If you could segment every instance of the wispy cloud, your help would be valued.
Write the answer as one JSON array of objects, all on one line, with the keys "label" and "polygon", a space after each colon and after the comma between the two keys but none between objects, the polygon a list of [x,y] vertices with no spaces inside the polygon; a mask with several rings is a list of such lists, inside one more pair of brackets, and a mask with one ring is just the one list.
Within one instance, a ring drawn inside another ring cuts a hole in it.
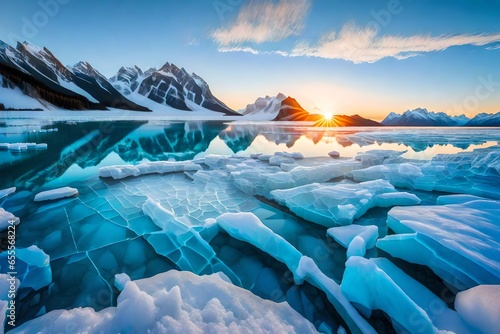
[{"label": "wispy cloud", "polygon": [[251,53],[256,55],[262,53],[262,52],[250,47],[241,47],[238,46],[234,47],[222,47],[218,48],[218,51],[221,52],[225,53],[232,52],[240,52]]},{"label": "wispy cloud", "polygon": [[312,45],[308,43],[299,43],[289,54],[289,56],[307,56],[331,59],[341,59],[357,63],[361,63],[365,62],[372,63],[387,57],[399,59],[405,59],[416,56],[422,53],[441,51],[454,46],[472,45],[481,46],[496,42],[500,42],[500,34],[458,35],[449,36],[445,35],[438,36],[422,35],[415,35],[406,37],[402,36],[391,35],[379,36],[376,30],[368,28],[360,28],[352,24],[346,24],[339,33],[333,32],[323,36],[317,44]]},{"label": "wispy cloud", "polygon": [[496,44],[498,45],[494,45],[486,48],[488,50],[495,50],[500,49],[500,44]]},{"label": "wispy cloud", "polygon": [[222,47],[231,46],[240,46],[244,43],[249,42],[257,43],[272,42],[278,41],[293,35],[297,35],[303,30],[305,18],[310,6],[310,0],[281,0],[277,3],[270,1],[254,0],[242,8],[238,14],[235,21],[230,23],[228,26],[215,30],[212,34],[212,39]]}]

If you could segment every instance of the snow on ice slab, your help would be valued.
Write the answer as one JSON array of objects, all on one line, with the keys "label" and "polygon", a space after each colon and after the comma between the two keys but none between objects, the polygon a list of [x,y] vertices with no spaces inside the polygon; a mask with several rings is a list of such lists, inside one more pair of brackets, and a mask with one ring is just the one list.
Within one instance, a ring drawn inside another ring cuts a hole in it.
[{"label": "snow on ice slab", "polygon": [[449,309],[443,301],[424,286],[410,277],[388,260],[383,258],[369,259],[353,256],[346,263],[346,268],[342,282],[341,289],[344,295],[369,317],[374,309],[384,310],[392,320],[394,327],[402,332],[419,333],[435,333],[439,330],[461,333],[471,333],[455,311]]},{"label": "snow on ice slab", "polygon": [[78,195],[78,190],[74,188],[68,187],[64,187],[62,188],[51,190],[38,193],[33,200],[37,202],[42,201],[46,201],[59,199],[76,196]]},{"label": "snow on ice slab", "polygon": [[157,162],[152,162],[142,163],[138,165],[120,165],[103,167],[99,169],[99,176],[103,178],[110,177],[114,179],[121,179],[132,176],[137,177],[135,176],[150,174],[160,174],[178,172],[197,171],[202,169],[201,165],[196,164],[191,161],[159,161]]},{"label": "snow on ice slab", "polygon": [[285,190],[275,190],[271,192],[271,196],[281,205],[285,205],[293,212],[299,216],[312,222],[329,227],[352,224],[354,220],[362,216],[370,209],[374,207],[388,207],[396,205],[416,205],[420,203],[420,199],[413,194],[397,192],[394,188],[388,181],[380,180],[376,180],[357,184],[353,183],[328,183],[320,184],[316,183]]},{"label": "snow on ice slab", "polygon": [[[352,333],[376,333],[373,329],[359,314],[340,291],[340,286],[334,281],[325,275],[311,258],[304,256],[294,247],[290,243],[267,227],[253,213],[227,213],[218,217],[215,221],[215,223],[233,237],[239,240],[245,241],[270,255],[274,258],[284,263],[294,275],[294,280],[297,284],[301,284],[304,280],[317,287],[326,293],[328,299],[332,304],[340,315],[348,325]],[[212,221],[208,219],[207,224],[212,225]]]},{"label": "snow on ice slab", "polygon": [[481,285],[459,293],[458,293],[455,299],[455,308],[460,316],[472,329],[474,333],[489,334],[496,334],[500,328],[500,319],[499,315],[500,305],[500,285]]},{"label": "snow on ice slab", "polygon": [[264,300],[248,291],[231,284],[216,274],[208,276],[198,276],[191,273],[172,270],[149,278],[127,282],[117,301],[117,306],[107,308],[97,313],[91,308],[77,308],[70,310],[55,310],[13,329],[12,333],[25,333],[42,332],[51,333],[66,332],[69,327],[72,332],[113,333],[250,333],[268,332],[281,333],[316,333],[314,326],[295,311],[286,303],[276,303],[268,300]]},{"label": "snow on ice slab", "polygon": [[14,221],[13,225],[17,225],[18,225],[20,221],[19,218],[15,216],[11,213],[7,211],[2,208],[0,208],[0,232],[9,229],[7,228],[13,224],[9,222]]},{"label": "snow on ice slab", "polygon": [[398,234],[388,236],[377,241],[377,247],[396,257],[401,258],[409,262],[428,266],[440,277],[460,291],[481,284],[500,284],[500,219],[500,202],[489,200],[477,200],[461,204],[454,204],[438,206],[426,206],[403,208],[397,207],[392,209],[388,214],[387,225]]},{"label": "snow on ice slab", "polygon": [[373,248],[379,235],[377,226],[373,225],[366,226],[356,225],[350,225],[346,226],[334,227],[327,230],[327,234],[334,238],[338,243],[347,248],[347,254],[348,258],[352,256],[364,256],[367,249]]},{"label": "snow on ice slab", "polygon": [[351,173],[354,180],[359,182],[377,179],[384,179],[390,181],[394,186],[429,191],[438,191],[461,194],[463,193],[491,198],[500,199],[500,194],[498,190],[500,186],[500,145],[467,152],[447,155],[443,154],[435,156],[431,161],[425,162],[414,161],[402,163],[398,161],[386,160],[383,165],[372,166],[364,169],[355,170]]}]

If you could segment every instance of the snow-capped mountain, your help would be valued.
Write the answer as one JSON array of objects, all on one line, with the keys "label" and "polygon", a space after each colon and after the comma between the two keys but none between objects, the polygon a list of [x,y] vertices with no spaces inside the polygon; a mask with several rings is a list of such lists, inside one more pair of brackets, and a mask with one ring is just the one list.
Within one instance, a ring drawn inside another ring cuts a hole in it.
[{"label": "snow-capped mountain", "polygon": [[122,109],[129,109],[141,111],[149,111],[148,109],[127,99],[117,90],[113,86],[107,79],[87,62],[82,61],[69,68],[80,81],[77,80],[79,85],[88,92],[100,102],[110,107]]},{"label": "snow-capped mountain", "polygon": [[[324,120],[324,116],[320,114],[312,114],[305,110],[293,97],[286,97],[286,95],[280,93],[275,97],[271,97],[267,96],[258,98],[255,103],[247,105],[245,109],[238,111],[243,115],[245,119],[252,120],[277,121],[299,121],[318,122]],[[351,116],[339,115],[335,115],[333,121],[328,123],[332,126],[380,126],[380,123],[364,118],[358,115]]]},{"label": "snow-capped mountain", "polygon": [[430,112],[424,108],[418,108],[413,110],[408,110],[402,114],[398,114],[391,112],[382,122],[383,125],[392,126],[460,126],[465,124],[470,120],[465,115],[455,116],[450,116],[443,112]]},{"label": "snow-capped mountain", "polygon": [[23,72],[27,74],[51,90],[59,94],[72,98],[77,98],[82,97],[91,103],[96,104],[99,109],[106,107],[113,107],[125,109],[144,111],[148,111],[148,109],[134,103],[124,97],[109,84],[105,78],[96,71],[87,63],[81,63],[74,67],[66,67],[46,48],[41,48],[26,42],[20,43],[14,48],[2,42],[0,45],[0,63]]},{"label": "snow-capped mountain", "polygon": [[267,121],[275,119],[278,115],[280,111],[282,106],[282,102],[288,97],[280,92],[277,96],[273,97],[268,96],[264,97],[260,97],[252,104],[248,104],[245,108],[238,111],[241,114],[247,119],[256,120],[267,120]]},{"label": "snow-capped mountain", "polygon": [[158,70],[154,68],[144,72],[137,66],[131,67],[121,67],[117,74],[109,79],[113,86],[128,98],[139,103],[144,101],[144,97],[161,105],[188,111],[196,111],[202,109],[206,109],[228,115],[239,115],[214,96],[211,92],[208,84],[200,77],[194,73],[189,74],[186,70],[168,62]]},{"label": "snow-capped mountain", "polygon": [[476,126],[495,127],[499,127],[500,125],[500,112],[496,112],[498,113],[492,114],[482,113],[477,115],[469,121],[466,125],[467,126]]}]

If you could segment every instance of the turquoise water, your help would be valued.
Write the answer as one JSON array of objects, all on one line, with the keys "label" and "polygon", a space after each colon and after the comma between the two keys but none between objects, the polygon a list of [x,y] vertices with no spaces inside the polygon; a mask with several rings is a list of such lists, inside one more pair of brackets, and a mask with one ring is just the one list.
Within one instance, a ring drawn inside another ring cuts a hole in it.
[{"label": "turquoise water", "polygon": [[[216,122],[46,122],[42,124],[35,120],[29,124],[24,120],[8,122],[0,131],[0,142],[25,142],[48,143],[48,150],[13,154],[7,150],[0,151],[0,189],[15,186],[19,188],[16,193],[0,201],[1,206],[22,219],[17,231],[17,247],[24,248],[35,244],[51,257],[52,283],[37,291],[23,290],[17,297],[19,324],[54,309],[92,306],[96,311],[116,304],[117,291],[113,284],[115,274],[126,273],[133,279],[148,277],[170,269],[189,270],[199,274],[207,274],[218,271],[224,265],[234,276],[232,281],[264,298],[280,302],[284,300],[318,327],[323,323],[334,329],[343,324],[323,292],[308,284],[294,285],[291,274],[285,266],[254,247],[222,233],[208,243],[218,259],[209,263],[195,251],[200,248],[190,242],[168,251],[158,249],[153,236],[159,229],[142,211],[142,205],[149,197],[171,208],[176,215],[196,226],[225,212],[252,212],[267,226],[314,260],[327,276],[340,283],[346,259],[345,249],[328,237],[324,228],[301,219],[284,208],[262,198],[247,195],[235,188],[231,182],[220,181],[201,186],[182,173],[146,176],[118,181],[98,178],[98,169],[104,166],[145,161],[197,159],[212,154],[248,156],[253,153],[300,152],[305,156],[328,160],[328,152],[336,150],[344,157],[353,157],[358,153],[376,149],[404,151],[404,158],[429,160],[438,154],[453,154],[498,145],[500,134],[497,129],[438,129],[352,128],[324,129],[294,124],[244,124]],[[79,190],[79,197],[48,203],[36,203],[31,200],[38,191],[71,185]],[[383,237],[387,209],[375,209],[368,212],[358,223],[379,225]],[[413,191],[427,204],[434,204],[439,193]],[[375,314],[371,322],[386,330],[387,322],[383,316]],[[429,272],[430,286],[440,286],[440,281]],[[188,263],[178,260],[182,257],[192,259]],[[374,248],[369,256],[378,256]]]}]

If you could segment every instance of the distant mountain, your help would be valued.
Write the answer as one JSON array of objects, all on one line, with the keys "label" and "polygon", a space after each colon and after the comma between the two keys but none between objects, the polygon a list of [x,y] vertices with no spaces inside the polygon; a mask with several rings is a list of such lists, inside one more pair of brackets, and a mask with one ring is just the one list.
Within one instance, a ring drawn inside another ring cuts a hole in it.
[{"label": "distant mountain", "polygon": [[391,112],[381,123],[388,126],[461,126],[466,124],[469,120],[465,115],[455,116],[450,116],[443,112],[430,112],[424,108],[419,108],[412,110],[408,110],[402,114],[398,114]]},{"label": "distant mountain", "polygon": [[253,104],[248,104],[244,109],[237,111],[240,113],[247,119],[269,121],[275,119],[278,115],[282,107],[282,102],[287,99],[286,95],[280,93],[274,97],[267,96],[257,98]]},{"label": "distant mountain", "polygon": [[[277,121],[297,121],[320,122],[325,120],[324,116],[320,114],[312,114],[305,110],[293,97],[287,97],[280,92],[276,97],[260,97],[252,104],[247,105],[245,108],[239,111],[243,115],[245,119],[252,120]],[[336,115],[323,125],[328,126],[380,126],[380,123],[364,118],[358,115],[350,116],[340,115]]]},{"label": "distant mountain", "polygon": [[0,64],[16,69],[29,75],[39,82],[55,92],[69,98],[75,98],[82,97],[90,103],[99,105],[98,109],[103,109],[106,107],[113,107],[130,110],[149,111],[148,109],[132,102],[127,99],[110,85],[105,78],[96,71],[87,63],[81,63],[72,68],[65,67],[47,48],[40,48],[27,42],[18,43],[16,48],[11,47],[5,43],[0,41]]},{"label": "distant mountain", "polygon": [[235,112],[214,96],[210,90],[209,85],[200,77],[194,73],[189,74],[186,70],[168,62],[158,70],[153,69],[143,72],[138,66],[130,67],[121,67],[117,74],[109,79],[113,86],[124,95],[137,102],[142,101],[146,98],[161,105],[172,107],[176,109],[188,111],[195,111],[203,108],[209,110],[221,113],[227,115],[240,116],[240,114]]},{"label": "distant mountain", "polygon": [[466,122],[466,126],[473,126],[494,127],[499,127],[500,125],[500,112],[495,113],[497,114],[492,114],[482,113],[477,115],[473,118],[467,123]]}]

